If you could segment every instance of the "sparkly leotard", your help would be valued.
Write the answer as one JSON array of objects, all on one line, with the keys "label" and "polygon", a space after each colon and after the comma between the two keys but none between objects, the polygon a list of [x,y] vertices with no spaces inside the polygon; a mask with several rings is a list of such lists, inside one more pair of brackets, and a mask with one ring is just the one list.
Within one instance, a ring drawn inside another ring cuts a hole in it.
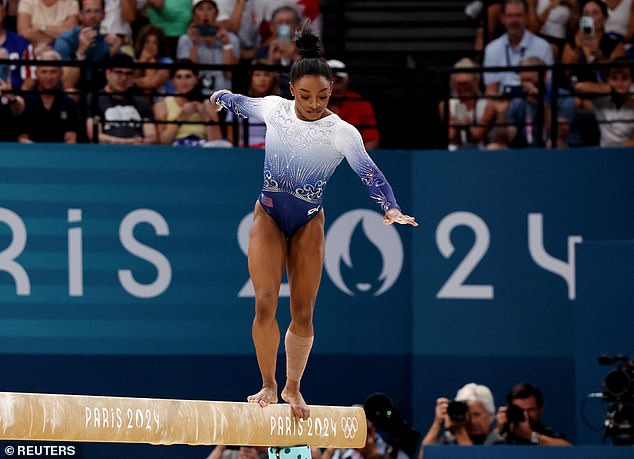
[{"label": "sparkly leotard", "polygon": [[222,93],[217,98],[217,102],[238,116],[254,118],[266,124],[264,171],[264,181],[259,201],[263,208],[277,223],[288,238],[321,210],[323,192],[330,177],[344,157],[360,178],[370,195],[381,207],[384,213],[391,208],[399,208],[389,183],[365,150],[362,139],[357,129],[334,114],[309,122],[298,119],[295,112],[295,102],[276,96],[253,98],[231,93]]}]

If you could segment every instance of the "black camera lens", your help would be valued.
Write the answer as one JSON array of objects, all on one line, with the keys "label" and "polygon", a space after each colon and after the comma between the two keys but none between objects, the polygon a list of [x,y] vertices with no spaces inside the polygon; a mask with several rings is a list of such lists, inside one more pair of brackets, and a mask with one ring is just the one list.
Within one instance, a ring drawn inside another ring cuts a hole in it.
[{"label": "black camera lens", "polygon": [[516,405],[510,404],[507,408],[506,415],[508,422],[514,424],[520,423],[525,421],[525,414],[523,409]]},{"label": "black camera lens", "polygon": [[447,409],[447,413],[450,419],[455,422],[461,422],[465,421],[468,413],[468,406],[465,402],[461,401],[457,401],[453,400],[453,401],[449,402]]},{"label": "black camera lens", "polygon": [[620,368],[615,370],[610,371],[606,376],[603,387],[603,391],[609,396],[615,399],[619,399],[628,394],[632,388],[632,376]]}]

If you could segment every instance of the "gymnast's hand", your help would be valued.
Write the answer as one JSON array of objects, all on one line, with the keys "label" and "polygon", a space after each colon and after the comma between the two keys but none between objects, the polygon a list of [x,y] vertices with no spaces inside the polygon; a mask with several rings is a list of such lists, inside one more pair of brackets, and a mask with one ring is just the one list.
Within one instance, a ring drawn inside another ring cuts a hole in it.
[{"label": "gymnast's hand", "polygon": [[216,106],[216,110],[219,111],[223,108],[217,101],[217,97],[224,93],[231,93],[231,91],[226,89],[221,89],[216,91],[210,96],[210,100],[211,104]]},{"label": "gymnast's hand", "polygon": [[402,214],[399,210],[395,208],[391,208],[385,213],[384,218],[384,224],[388,225],[394,223],[404,224],[408,224],[416,227],[419,224],[416,222],[414,217]]}]

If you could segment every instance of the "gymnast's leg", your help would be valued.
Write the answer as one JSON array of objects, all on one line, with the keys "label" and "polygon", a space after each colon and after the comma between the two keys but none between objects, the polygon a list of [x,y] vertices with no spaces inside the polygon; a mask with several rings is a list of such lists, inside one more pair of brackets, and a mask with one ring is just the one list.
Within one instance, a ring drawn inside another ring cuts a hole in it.
[{"label": "gymnast's leg", "polygon": [[259,202],[255,204],[253,225],[250,232],[248,251],[248,266],[255,292],[255,315],[252,327],[252,335],[255,347],[258,364],[262,377],[262,390],[248,397],[249,402],[258,403],[262,406],[277,402],[277,384],[275,379],[276,361],[280,338],[280,332],[276,318],[279,290],[286,262],[287,244],[286,237],[273,219],[262,208]]},{"label": "gymnast's leg", "polygon": [[290,404],[295,416],[301,419],[306,419],[310,415],[308,406],[300,392],[300,384],[302,375],[306,366],[313,339],[313,311],[320,283],[324,258],[324,215],[322,211],[298,230],[293,236],[289,245],[287,267],[290,291],[291,322],[287,331],[285,338],[287,365],[287,377],[286,384],[281,394],[283,400]]}]

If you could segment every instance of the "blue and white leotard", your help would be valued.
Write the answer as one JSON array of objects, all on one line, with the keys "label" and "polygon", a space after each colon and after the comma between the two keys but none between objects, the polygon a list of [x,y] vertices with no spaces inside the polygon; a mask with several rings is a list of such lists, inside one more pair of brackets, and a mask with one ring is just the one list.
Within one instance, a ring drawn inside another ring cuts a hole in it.
[{"label": "blue and white leotard", "polygon": [[302,121],[296,115],[294,101],[275,96],[253,98],[226,92],[217,96],[217,102],[238,116],[253,118],[266,124],[264,171],[264,181],[259,201],[263,208],[277,223],[288,238],[298,229],[319,213],[322,205],[323,192],[329,179],[336,168],[345,157],[352,168],[361,179],[372,199],[378,203],[384,212],[391,208],[399,209],[391,187],[382,173],[369,156],[357,129],[334,114],[315,121]]}]

